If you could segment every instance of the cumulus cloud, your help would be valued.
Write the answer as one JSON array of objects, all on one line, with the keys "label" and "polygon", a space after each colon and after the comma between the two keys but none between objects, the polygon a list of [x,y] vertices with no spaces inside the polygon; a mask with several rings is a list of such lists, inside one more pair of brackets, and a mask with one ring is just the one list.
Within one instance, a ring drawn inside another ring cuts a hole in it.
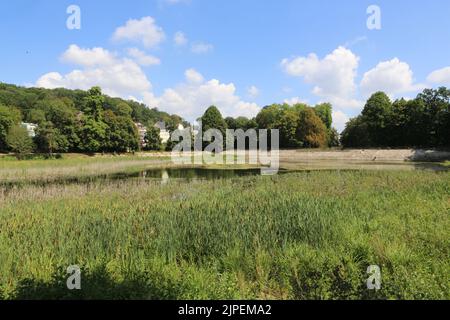
[{"label": "cumulus cloud", "polygon": [[192,52],[198,54],[202,54],[207,53],[213,50],[214,48],[212,44],[200,42],[197,42],[192,44],[191,49]]},{"label": "cumulus cloud", "polygon": [[446,67],[441,69],[433,71],[427,78],[427,81],[435,84],[444,85],[449,85],[450,87],[450,67]]},{"label": "cumulus cloud", "polygon": [[174,36],[174,42],[176,46],[183,46],[187,44],[188,42],[188,40],[184,33],[179,31],[180,32],[176,32]]},{"label": "cumulus cloud", "polygon": [[[107,50],[102,48],[86,49],[81,49],[75,45],[71,45],[62,56],[62,61],[73,63],[82,67],[63,75],[57,72],[51,72],[44,75],[39,78],[36,83],[37,87],[52,88],[64,87],[71,89],[81,89],[86,90],[94,86],[101,86],[105,93],[114,96],[127,97],[134,94],[140,95],[144,92],[151,90],[152,86],[147,77],[138,64],[132,60],[127,58],[120,59],[116,57]],[[105,57],[104,61],[98,57]]]},{"label": "cumulus cloud", "polygon": [[204,80],[203,76],[198,72],[194,69],[193,70],[192,68],[185,71],[185,77],[187,82],[193,84],[198,84],[203,82]]},{"label": "cumulus cloud", "polygon": [[64,53],[61,57],[62,62],[70,63],[83,66],[90,67],[101,65],[109,65],[115,63],[116,59],[115,55],[104,49],[99,47],[88,49],[81,48],[73,43]]},{"label": "cumulus cloud", "polygon": [[247,89],[247,93],[249,97],[254,98],[256,98],[258,95],[259,97],[260,91],[256,86],[253,85],[251,86]]},{"label": "cumulus cloud", "polygon": [[345,128],[346,123],[349,121],[349,117],[343,112],[339,110],[335,110],[332,114],[333,122],[333,126],[339,131],[337,132],[342,132]]},{"label": "cumulus cloud", "polygon": [[155,24],[155,18],[149,17],[144,17],[139,20],[133,19],[128,20],[124,26],[118,27],[115,31],[113,35],[113,41],[130,41],[136,43],[140,43],[146,47],[151,48],[156,46],[162,42],[165,38],[165,34],[162,28]]},{"label": "cumulus cloud", "polygon": [[160,59],[151,55],[149,55],[142,51],[136,48],[131,48],[127,50],[128,55],[134,59],[137,63],[143,66],[159,65],[161,63]]},{"label": "cumulus cloud", "polygon": [[361,91],[364,96],[367,96],[378,91],[385,91],[388,95],[393,96],[397,94],[420,90],[424,86],[414,83],[413,72],[408,64],[399,60],[398,58],[391,59],[393,60],[381,62],[374,68],[365,73],[361,82]]},{"label": "cumulus cloud", "polygon": [[178,114],[190,120],[194,120],[201,115],[204,110],[211,105],[216,105],[220,110],[224,116],[241,116],[254,117],[258,113],[260,109],[257,104],[243,101],[236,94],[236,86],[232,83],[228,84],[224,84],[215,79],[205,81],[202,75],[192,68],[185,72],[185,81],[174,88],[167,88],[160,97],[156,97],[153,93],[149,92],[144,95],[144,102],[151,107],[157,107],[165,111]]},{"label": "cumulus cloud", "polygon": [[283,59],[281,65],[285,72],[290,75],[303,78],[305,82],[314,86],[313,93],[316,95],[327,98],[339,97],[344,98],[351,97],[355,92],[356,87],[355,82],[356,73],[360,59],[348,49],[343,47],[339,47],[323,59],[319,59],[317,55],[312,53],[305,57],[297,57],[290,59]]},{"label": "cumulus cloud", "polygon": [[283,102],[289,105],[304,104],[308,104],[308,101],[299,97],[291,97],[293,98],[285,99]]}]

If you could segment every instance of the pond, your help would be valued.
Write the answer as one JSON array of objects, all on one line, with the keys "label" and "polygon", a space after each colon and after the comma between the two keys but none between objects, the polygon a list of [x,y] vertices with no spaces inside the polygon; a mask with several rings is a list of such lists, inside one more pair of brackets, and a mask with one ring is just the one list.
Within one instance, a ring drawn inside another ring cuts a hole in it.
[{"label": "pond", "polygon": [[[218,168],[196,167],[173,167],[171,168],[154,168],[130,172],[120,172],[108,174],[101,174],[85,176],[66,176],[50,179],[26,180],[17,180],[1,181],[0,186],[8,189],[28,185],[45,186],[55,184],[78,184],[101,183],[110,181],[138,179],[149,180],[156,180],[160,181],[164,184],[171,180],[185,180],[183,181],[206,180],[233,179],[251,176],[261,176],[261,168]],[[326,171],[338,171],[371,170],[381,171],[392,170],[422,170],[438,172],[448,170],[448,168],[438,163],[422,163],[394,162],[390,163],[370,162],[328,161],[297,162],[294,164],[282,164],[282,169],[278,170],[278,174],[284,174],[298,172],[306,172],[319,170]]]}]

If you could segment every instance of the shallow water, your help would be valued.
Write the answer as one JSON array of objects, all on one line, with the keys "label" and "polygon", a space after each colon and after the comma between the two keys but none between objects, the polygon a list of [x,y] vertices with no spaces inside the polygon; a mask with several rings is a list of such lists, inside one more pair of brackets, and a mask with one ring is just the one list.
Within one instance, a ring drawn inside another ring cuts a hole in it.
[{"label": "shallow water", "polygon": [[[105,174],[75,177],[62,177],[54,179],[45,179],[22,181],[6,181],[0,182],[0,187],[10,188],[31,185],[45,186],[54,184],[93,183],[99,183],[117,180],[144,179],[145,180],[158,180],[165,184],[170,180],[183,180],[187,181],[200,180],[209,180],[232,179],[249,176],[257,176],[261,175],[261,168],[226,168],[186,167],[180,168],[154,168],[141,171],[131,172],[120,172],[109,174]],[[296,172],[321,171],[343,171],[366,170],[382,171],[397,170],[407,171],[422,170],[438,172],[448,170],[448,168],[437,163],[388,162],[383,163],[379,162],[335,161],[316,161],[304,162],[281,163],[281,167],[277,174],[283,174]]]}]

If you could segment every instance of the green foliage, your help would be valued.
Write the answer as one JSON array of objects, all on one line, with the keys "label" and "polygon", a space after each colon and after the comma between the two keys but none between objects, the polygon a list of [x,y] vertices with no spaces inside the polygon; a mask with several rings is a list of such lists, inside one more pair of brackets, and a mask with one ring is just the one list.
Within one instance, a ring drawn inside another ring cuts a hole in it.
[{"label": "green foliage", "polygon": [[310,148],[322,147],[326,146],[328,142],[334,141],[331,145],[336,145],[335,136],[328,136],[336,133],[331,129],[332,121],[332,109],[331,104],[325,103],[312,108],[305,104],[300,104],[291,105],[285,104],[281,105],[275,104],[263,108],[257,116],[255,121],[259,129],[278,129],[280,134],[280,148],[297,148],[301,147]]},{"label": "green foliage", "polygon": [[107,128],[105,134],[104,144],[102,150],[108,152],[124,152],[135,151],[139,149],[139,135],[136,127],[129,117],[123,116],[118,116],[109,110],[103,114],[103,120]]},{"label": "green foliage", "polygon": [[30,138],[26,129],[19,125],[15,125],[10,128],[6,137],[6,142],[10,150],[18,155],[22,155],[30,153],[33,151],[33,142],[31,138]]},{"label": "green foliage", "polygon": [[6,140],[6,138],[11,127],[20,123],[21,117],[20,111],[18,109],[4,106],[0,104],[0,151],[6,151],[8,147]]},{"label": "green foliage", "polygon": [[278,123],[280,114],[281,112],[281,108],[279,105],[273,104],[274,105],[267,106],[262,109],[259,113],[256,118],[256,121],[258,125],[258,128],[263,129],[276,129],[276,124]]},{"label": "green foliage", "polygon": [[84,106],[84,111],[87,115],[91,117],[96,121],[97,121],[101,120],[101,117],[103,108],[103,104],[105,100],[102,94],[101,89],[100,87],[93,87],[88,91],[88,95],[85,99]]},{"label": "green foliage", "polygon": [[67,152],[69,148],[69,143],[66,136],[62,134],[60,130],[54,126],[51,122],[47,122],[38,127],[36,135],[35,140],[36,145],[39,152],[51,154],[57,152]]},{"label": "green foliage", "polygon": [[323,103],[318,105],[313,109],[328,129],[331,129],[332,123],[332,105],[328,103]]},{"label": "green foliage", "polygon": [[[159,181],[147,180],[114,181],[83,184],[52,185],[47,187],[24,185],[4,193],[0,215],[0,230],[4,231],[0,240],[0,296],[7,299],[261,299],[447,299],[450,295],[448,279],[448,232],[450,225],[447,191],[450,186],[449,173],[412,172],[325,171],[284,174],[276,177],[249,177],[215,181],[170,181],[163,186]],[[366,289],[366,272],[368,265],[379,265],[382,273],[382,288],[377,293]],[[82,269],[82,290],[68,291],[66,267],[77,263]]]},{"label": "green foliage", "polygon": [[347,124],[345,129],[341,134],[341,143],[346,147],[361,148],[371,146],[372,144],[370,136],[368,129],[367,124],[363,121],[361,116],[359,116],[350,120]]},{"label": "green foliage", "polygon": [[335,147],[339,147],[340,145],[340,136],[338,132],[335,128],[332,128],[328,130],[328,147],[332,148]]},{"label": "green foliage", "polygon": [[450,91],[446,87],[438,89],[426,89],[418,95],[416,99],[407,101],[403,99],[398,100],[391,104],[386,94],[379,92],[373,95],[367,102],[361,116],[349,122],[342,135],[342,143],[346,147],[450,147]]},{"label": "green foliage", "polygon": [[302,141],[299,137],[297,133],[299,124],[300,116],[299,112],[291,109],[287,109],[282,111],[278,118],[278,120],[276,124],[276,128],[280,130],[280,145],[286,148],[294,148],[302,146]]},{"label": "green foliage", "polygon": [[[214,106],[210,106],[205,112],[201,118],[202,127],[203,135],[210,129],[218,130],[222,133],[224,146],[226,145],[226,141],[225,141],[227,125],[226,121],[223,118],[219,110]],[[210,143],[210,142],[203,141],[203,148],[206,148]]]},{"label": "green foliage", "polygon": [[215,106],[210,106],[205,112],[201,118],[203,132],[205,132],[211,129],[216,129],[220,131],[225,135],[227,127],[227,125],[220,112]]},{"label": "green foliage", "polygon": [[159,129],[152,126],[152,127],[148,128],[146,133],[145,140],[145,150],[155,151],[159,151],[162,150],[162,141],[160,137],[160,131]]},{"label": "green foliage", "polygon": [[362,112],[362,118],[363,122],[367,125],[373,146],[382,146],[387,145],[387,139],[390,135],[389,130],[389,122],[392,115],[392,104],[388,96],[383,92],[377,92],[370,97],[367,102]]},{"label": "green foliage", "polygon": [[105,145],[106,133],[108,126],[104,122],[100,121],[96,121],[92,118],[88,118],[84,120],[79,133],[81,143],[79,147],[81,151],[86,152],[99,152],[104,151]]},{"label": "green foliage", "polygon": [[[48,137],[61,137],[59,149],[72,152],[117,152],[132,151],[137,149],[135,127],[133,122],[140,122],[149,128],[159,121],[165,121],[170,131],[181,123],[187,125],[181,117],[149,108],[145,105],[134,101],[128,101],[118,98],[114,98],[103,95],[99,87],[95,87],[88,91],[72,90],[61,88],[51,90],[39,88],[26,88],[0,83],[0,153],[8,148],[5,141],[7,132],[12,125],[20,123],[23,114],[24,121],[37,124],[44,127],[51,123],[51,132],[47,132]],[[39,142],[41,150],[48,150],[48,139],[41,135]],[[109,117],[106,121],[103,116],[109,111]],[[44,128],[41,132],[48,130],[50,128]],[[109,142],[103,139],[112,139]],[[112,112],[116,117],[110,116]],[[54,147],[57,143],[51,143]]]}]

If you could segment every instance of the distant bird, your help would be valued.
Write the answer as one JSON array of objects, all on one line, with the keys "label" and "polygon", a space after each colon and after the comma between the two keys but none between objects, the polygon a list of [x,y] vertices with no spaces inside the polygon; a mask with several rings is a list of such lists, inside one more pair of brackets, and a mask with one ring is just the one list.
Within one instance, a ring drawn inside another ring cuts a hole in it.
[{"label": "distant bird", "polygon": [[31,54],[31,51],[28,51],[27,49],[26,54]]}]

